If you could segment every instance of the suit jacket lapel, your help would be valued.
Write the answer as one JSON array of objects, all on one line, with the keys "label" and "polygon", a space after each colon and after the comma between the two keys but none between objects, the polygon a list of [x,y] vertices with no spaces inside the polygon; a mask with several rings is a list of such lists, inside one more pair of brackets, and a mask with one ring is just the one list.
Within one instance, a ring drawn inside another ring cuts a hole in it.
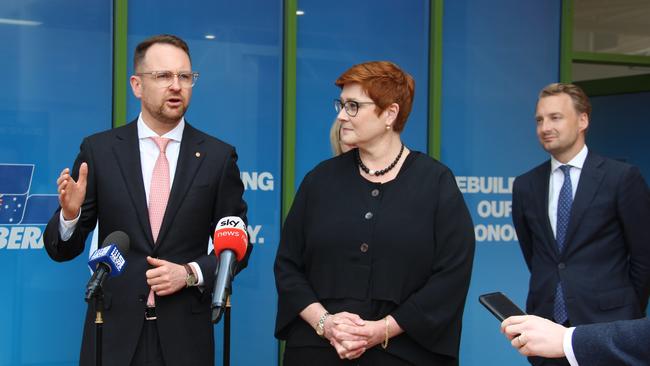
[{"label": "suit jacket lapel", "polygon": [[571,210],[571,214],[567,231],[565,252],[572,242],[580,222],[593,199],[601,183],[605,173],[598,167],[604,162],[603,158],[590,152],[588,154],[582,169],[576,193]]},{"label": "suit jacket lapel", "polygon": [[157,241],[158,245],[154,248],[154,255],[163,242],[164,244],[164,239],[185,196],[190,187],[201,164],[207,153],[202,145],[204,141],[203,137],[191,126],[186,121],[179,153],[177,166],[170,194],[165,213]]},{"label": "suit jacket lapel", "polygon": [[147,204],[142,174],[139,145],[137,130],[137,120],[120,130],[116,137],[116,142],[113,148],[113,152],[117,159],[121,171],[122,177],[126,184],[127,190],[136,211],[140,225],[148,240],[150,249],[153,245],[153,240],[149,220]]},{"label": "suit jacket lapel", "polygon": [[538,171],[538,176],[534,181],[536,185],[533,189],[534,192],[541,192],[541,194],[535,195],[538,197],[539,217],[543,218],[541,223],[544,233],[545,241],[550,248],[554,253],[559,254],[558,249],[552,229],[548,213],[549,201],[549,185],[551,170],[551,164],[550,160]]}]

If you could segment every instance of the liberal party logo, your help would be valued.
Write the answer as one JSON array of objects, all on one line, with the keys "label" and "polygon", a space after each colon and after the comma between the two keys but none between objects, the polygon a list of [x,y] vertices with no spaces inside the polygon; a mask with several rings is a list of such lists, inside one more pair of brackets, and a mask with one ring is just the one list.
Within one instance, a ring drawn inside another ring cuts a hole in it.
[{"label": "liberal party logo", "polygon": [[43,248],[42,227],[47,224],[53,213],[58,207],[58,198],[56,194],[29,194],[35,167],[33,164],[0,164],[0,249],[38,249]]}]

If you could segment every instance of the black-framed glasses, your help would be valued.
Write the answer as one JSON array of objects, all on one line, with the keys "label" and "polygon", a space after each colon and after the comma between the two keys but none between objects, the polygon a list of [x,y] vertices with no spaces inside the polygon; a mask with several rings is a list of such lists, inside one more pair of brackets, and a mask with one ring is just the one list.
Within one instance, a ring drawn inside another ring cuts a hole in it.
[{"label": "black-framed glasses", "polygon": [[190,88],[194,86],[199,76],[198,72],[187,71],[183,72],[161,71],[153,71],[149,72],[144,72],[134,74],[140,76],[147,75],[151,75],[153,81],[157,86],[166,88],[172,85],[175,78],[178,78],[179,85],[184,88]]},{"label": "black-framed glasses", "polygon": [[359,102],[351,100],[344,102],[339,99],[334,99],[334,108],[338,114],[344,108],[349,117],[355,117],[358,113],[360,106],[365,105],[374,105],[374,102]]}]

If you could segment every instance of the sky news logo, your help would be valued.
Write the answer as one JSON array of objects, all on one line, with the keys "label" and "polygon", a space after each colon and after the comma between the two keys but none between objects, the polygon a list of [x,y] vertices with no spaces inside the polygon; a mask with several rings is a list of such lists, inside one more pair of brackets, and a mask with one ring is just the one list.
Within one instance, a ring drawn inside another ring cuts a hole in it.
[{"label": "sky news logo", "polygon": [[45,226],[58,206],[58,198],[56,194],[29,194],[35,168],[33,164],[0,164],[0,249],[41,249],[43,245],[42,234]]}]

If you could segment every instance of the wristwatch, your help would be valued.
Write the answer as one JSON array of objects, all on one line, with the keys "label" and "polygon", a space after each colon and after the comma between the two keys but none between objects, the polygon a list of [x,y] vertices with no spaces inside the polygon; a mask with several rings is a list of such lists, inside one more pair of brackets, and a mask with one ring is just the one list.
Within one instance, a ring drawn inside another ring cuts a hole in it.
[{"label": "wristwatch", "polygon": [[187,272],[186,283],[186,287],[196,286],[197,282],[198,282],[197,278],[189,264],[183,264],[184,269],[185,268]]},{"label": "wristwatch", "polygon": [[320,318],[317,324],[316,325],[316,332],[320,337],[324,337],[324,335],[325,331],[324,326],[325,321],[330,315],[331,314],[326,311]]}]

